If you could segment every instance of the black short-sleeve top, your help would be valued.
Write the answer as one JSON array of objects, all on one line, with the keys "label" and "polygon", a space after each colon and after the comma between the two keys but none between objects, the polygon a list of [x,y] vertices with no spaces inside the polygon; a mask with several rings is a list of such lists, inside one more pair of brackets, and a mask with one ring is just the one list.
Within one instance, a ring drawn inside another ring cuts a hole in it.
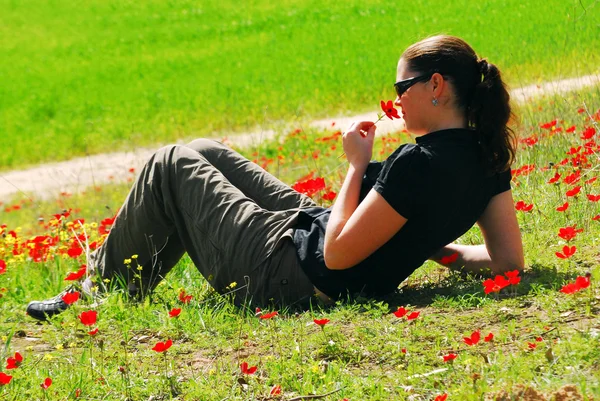
[{"label": "black short-sleeve top", "polygon": [[[372,189],[378,192],[407,222],[391,239],[359,264],[344,270],[331,270],[326,267],[323,254],[325,231],[331,210],[326,208],[318,207],[302,209],[293,237],[301,267],[316,287],[333,298],[348,293],[361,293],[367,295],[384,295],[397,289],[400,283],[439,249],[455,240],[471,228],[481,215],[492,197],[510,189],[511,174],[509,169],[504,173],[489,174],[485,168],[476,132],[468,129],[448,129],[427,134],[416,139],[416,144],[403,144],[382,163],[375,163],[379,168]],[[363,185],[368,178],[365,174]]]}]

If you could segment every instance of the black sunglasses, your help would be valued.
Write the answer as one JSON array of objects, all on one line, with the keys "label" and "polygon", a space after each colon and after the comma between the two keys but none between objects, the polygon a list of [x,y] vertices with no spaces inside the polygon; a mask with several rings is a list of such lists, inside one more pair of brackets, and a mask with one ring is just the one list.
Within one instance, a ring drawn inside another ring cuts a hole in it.
[{"label": "black sunglasses", "polygon": [[398,97],[400,97],[412,86],[417,83],[429,80],[434,73],[428,73],[430,74],[423,75],[396,82],[394,85]]}]

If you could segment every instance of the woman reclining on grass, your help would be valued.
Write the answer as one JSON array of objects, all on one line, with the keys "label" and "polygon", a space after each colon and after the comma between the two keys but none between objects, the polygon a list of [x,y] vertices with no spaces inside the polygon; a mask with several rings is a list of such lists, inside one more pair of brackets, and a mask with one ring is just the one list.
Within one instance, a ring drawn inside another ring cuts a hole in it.
[{"label": "woman reclining on grass", "polygon": [[[497,67],[478,57],[470,46],[457,37],[435,36],[411,45],[402,55],[397,67],[395,105],[401,108],[407,130],[417,135],[416,144],[403,144],[382,163],[370,163],[376,127],[372,121],[354,122],[343,135],[343,146],[349,165],[345,180],[331,209],[321,207],[226,146],[203,138],[184,146],[167,146],[157,151],[145,165],[121,209],[105,242],[91,257],[90,265],[100,279],[126,284],[130,294],[148,294],[186,253],[215,290],[223,294],[233,281],[239,284],[233,300],[237,304],[264,305],[268,303],[307,306],[315,294],[328,301],[350,294],[377,296],[395,291],[403,280],[428,259],[445,262],[448,267],[477,273],[488,269],[495,274],[524,267],[520,232],[513,205],[510,166],[516,153],[512,130],[506,126],[511,116],[509,97]],[[31,316],[42,320],[67,308],[60,295],[44,302],[32,301],[27,310]],[[460,245],[452,243],[476,223],[480,226],[486,245]],[[124,260],[136,254],[142,271],[125,267]]]}]

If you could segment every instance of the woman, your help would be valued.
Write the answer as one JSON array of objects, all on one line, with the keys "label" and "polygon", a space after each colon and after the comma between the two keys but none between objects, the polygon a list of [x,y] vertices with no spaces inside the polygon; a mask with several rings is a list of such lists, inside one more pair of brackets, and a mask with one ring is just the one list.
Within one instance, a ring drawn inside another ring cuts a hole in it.
[{"label": "woman", "polygon": [[[395,105],[401,108],[407,130],[418,136],[415,144],[401,145],[375,172],[376,181],[363,199],[361,192],[372,173],[370,163],[376,125],[367,121],[353,123],[343,135],[343,146],[350,166],[332,209],[319,208],[310,198],[296,192],[254,164],[220,143],[201,139],[186,146],[170,146],[160,149],[145,166],[119,213],[106,240],[90,259],[101,277],[128,285],[130,293],[148,293],[186,252],[203,275],[218,292],[225,293],[237,282],[234,302],[261,305],[271,302],[306,306],[315,294],[327,301],[346,294],[385,295],[393,290],[428,258],[438,261],[451,255],[449,267],[476,273],[488,269],[495,273],[524,268],[523,249],[510,188],[510,166],[516,153],[512,132],[507,126],[511,115],[509,96],[496,66],[478,58],[472,48],[458,37],[435,36],[413,44],[402,55],[398,62]],[[30,303],[27,312],[40,320],[67,308],[59,296],[50,300]],[[477,223],[484,235],[485,245],[460,245],[451,243]],[[122,263],[135,254],[141,270]]]}]

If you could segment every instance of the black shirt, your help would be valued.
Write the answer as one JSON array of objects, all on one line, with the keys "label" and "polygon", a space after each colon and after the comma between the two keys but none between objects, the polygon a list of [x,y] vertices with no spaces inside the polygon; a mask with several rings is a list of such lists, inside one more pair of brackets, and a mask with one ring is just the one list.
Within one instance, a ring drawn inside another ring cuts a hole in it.
[{"label": "black shirt", "polygon": [[[511,171],[491,175],[486,173],[476,132],[466,129],[450,129],[434,132],[416,138],[416,144],[403,144],[382,163],[373,188],[401,215],[407,219],[406,223],[392,238],[359,264],[344,270],[331,270],[326,267],[323,255],[325,231],[331,210],[319,206],[302,210],[294,232],[294,241],[301,266],[314,285],[324,293],[332,297],[348,293],[361,293],[367,295],[384,295],[397,289],[400,283],[437,251],[462,235],[474,225],[493,196],[510,189]],[[366,174],[362,186],[368,179]],[[364,194],[361,190],[361,201]]]}]

